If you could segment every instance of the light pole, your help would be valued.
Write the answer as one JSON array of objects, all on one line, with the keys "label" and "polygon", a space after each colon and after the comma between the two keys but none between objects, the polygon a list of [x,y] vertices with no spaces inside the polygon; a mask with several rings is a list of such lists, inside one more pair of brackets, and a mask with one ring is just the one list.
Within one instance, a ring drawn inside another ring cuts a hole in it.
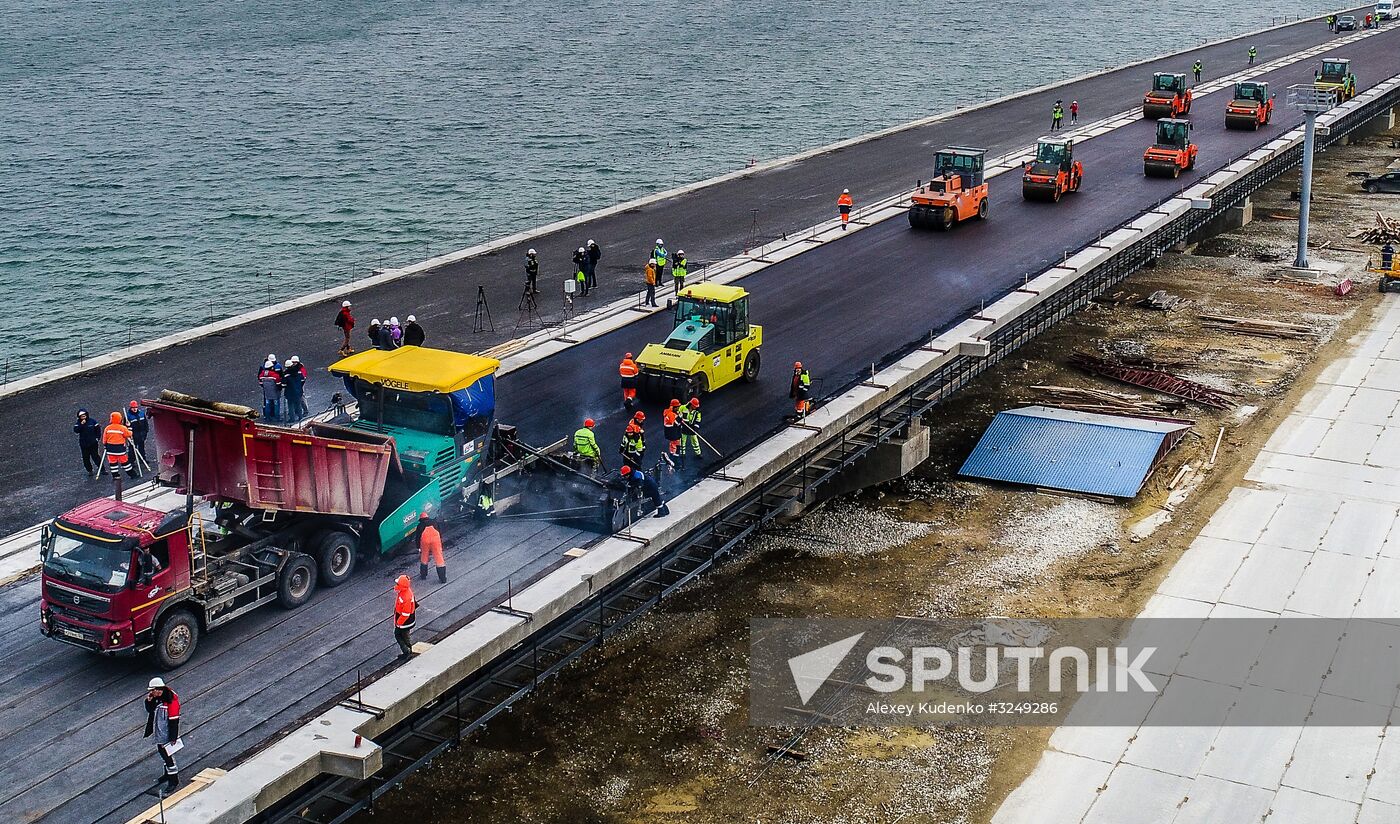
[{"label": "light pole", "polygon": [[1309,268],[1307,249],[1311,186],[1317,115],[1330,109],[1336,102],[1335,94],[1331,90],[1319,89],[1311,84],[1298,84],[1287,87],[1287,103],[1289,107],[1301,109],[1305,115],[1305,127],[1300,188],[1300,206],[1298,226],[1298,244],[1294,267],[1305,270]]}]

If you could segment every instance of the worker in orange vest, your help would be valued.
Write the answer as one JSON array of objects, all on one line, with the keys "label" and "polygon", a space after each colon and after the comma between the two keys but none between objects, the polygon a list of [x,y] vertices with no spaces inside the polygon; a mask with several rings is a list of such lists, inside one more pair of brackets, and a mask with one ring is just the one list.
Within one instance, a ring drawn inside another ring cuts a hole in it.
[{"label": "worker in orange vest", "polygon": [[838,207],[840,214],[843,232],[845,231],[848,223],[853,201],[848,189],[843,189],[842,193],[838,198]]},{"label": "worker in orange vest", "polygon": [[122,500],[122,472],[126,471],[132,478],[139,478],[140,476],[134,465],[129,463],[130,457],[129,443],[133,436],[131,429],[127,427],[120,412],[111,412],[108,424],[103,431],[102,440],[109,470],[113,476],[116,500]]},{"label": "worker in orange vest", "polygon": [[672,399],[669,406],[663,412],[663,434],[668,443],[668,453],[671,458],[678,458],[682,435],[682,429],[679,419],[679,409],[681,404],[679,399]]},{"label": "worker in orange vest", "polygon": [[405,575],[399,575],[395,581],[396,598],[394,610],[395,639],[401,651],[400,657],[404,658],[412,656],[412,644],[410,633],[416,622],[416,602],[409,578]]},{"label": "worker in orange vest", "polygon": [[417,532],[417,540],[420,550],[420,581],[427,578],[430,558],[436,567],[439,583],[447,584],[447,578],[441,536],[439,531],[426,508],[420,516]]},{"label": "worker in orange vest", "polygon": [[639,370],[633,358],[633,353],[627,352],[621,362],[618,370],[620,376],[624,406],[630,411],[635,404],[637,385],[637,378],[639,374]]}]

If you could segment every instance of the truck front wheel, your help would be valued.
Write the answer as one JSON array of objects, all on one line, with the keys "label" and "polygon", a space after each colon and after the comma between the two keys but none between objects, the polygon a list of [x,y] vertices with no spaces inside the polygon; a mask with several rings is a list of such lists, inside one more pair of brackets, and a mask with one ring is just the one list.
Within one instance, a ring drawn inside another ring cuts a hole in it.
[{"label": "truck front wheel", "polygon": [[302,605],[309,601],[313,593],[317,577],[317,567],[309,556],[301,553],[293,553],[283,566],[277,578],[278,596],[279,601],[286,609],[293,609]]},{"label": "truck front wheel", "polygon": [[175,609],[162,618],[157,629],[153,654],[158,665],[165,670],[173,670],[183,665],[192,657],[199,639],[199,626],[196,617],[185,609]]},{"label": "truck front wheel", "polygon": [[750,352],[745,362],[743,374],[743,380],[749,383],[753,383],[757,381],[761,364],[760,352],[756,349]]},{"label": "truck front wheel", "polygon": [[346,581],[353,573],[357,558],[358,540],[351,534],[341,530],[334,530],[324,534],[319,540],[316,555],[320,583],[327,587],[335,587]]}]

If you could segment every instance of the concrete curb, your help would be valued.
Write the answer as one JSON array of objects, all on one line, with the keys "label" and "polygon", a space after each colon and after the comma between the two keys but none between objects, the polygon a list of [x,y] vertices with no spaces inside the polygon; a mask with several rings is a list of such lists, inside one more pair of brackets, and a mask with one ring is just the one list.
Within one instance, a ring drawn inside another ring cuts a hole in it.
[{"label": "concrete curb", "polygon": [[1324,14],[1302,20],[1266,27],[1114,67],[1088,73],[862,135],[636,199],[428,259],[406,267],[382,270],[380,274],[298,297],[83,360],[81,364],[58,367],[0,386],[0,398],[22,393],[49,383],[66,379],[261,320],[326,301],[337,301],[353,293],[485,254],[581,224],[752,175],[774,170],[811,158],[912,129],[923,127],[964,114],[1145,64],[1290,27],[1323,20]]},{"label": "concrete curb", "polygon": [[[357,735],[373,738],[428,704],[481,666],[528,637],[534,626],[543,626],[673,542],[680,539],[798,460],[805,450],[832,439],[875,412],[891,394],[904,391],[959,356],[986,350],[986,339],[1046,299],[1090,273],[1120,251],[1159,232],[1215,192],[1300,142],[1303,127],[1296,127],[1204,180],[1192,185],[1108,235],[1048,269],[1018,289],[873,375],[871,381],[829,400],[807,418],[804,428],[788,427],[725,466],[724,478],[707,477],[669,502],[673,516],[662,521],[644,520],[633,525],[628,538],[608,537],[595,544],[590,551],[515,595],[511,606],[535,616],[530,623],[515,615],[486,614],[441,640],[431,650],[402,665],[364,690],[363,701],[386,710],[383,718],[335,707],[234,769],[200,793],[191,796],[168,812],[171,824],[232,824],[247,819],[323,771],[356,777],[373,771],[381,750],[368,739],[358,750],[350,746]],[[1318,119],[1330,123],[1400,86],[1397,74]]]}]

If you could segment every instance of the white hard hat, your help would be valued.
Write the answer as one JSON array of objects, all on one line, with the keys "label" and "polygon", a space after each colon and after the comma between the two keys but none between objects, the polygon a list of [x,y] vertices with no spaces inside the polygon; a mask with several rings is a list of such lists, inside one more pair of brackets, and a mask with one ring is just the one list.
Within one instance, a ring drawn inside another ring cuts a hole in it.
[{"label": "white hard hat", "polygon": [[294,355],[289,359],[289,363],[299,363],[299,356]]},{"label": "white hard hat", "polygon": [[415,322],[416,320],[416,316],[411,314],[407,316],[407,321],[410,322]]},{"label": "white hard hat", "polygon": [[585,248],[586,247],[579,247],[577,251],[581,253],[586,251]]},{"label": "white hard hat", "polygon": [[537,254],[536,250],[533,248],[531,248],[527,250],[527,254],[529,255],[533,255]]},{"label": "white hard hat", "polygon": [[273,353],[269,353],[267,357],[267,359],[271,361],[275,361],[277,356]]},{"label": "white hard hat", "polygon": [[655,242],[658,246],[659,245],[663,244],[663,240],[661,238],[657,238]]},{"label": "white hard hat", "polygon": [[587,242],[588,245],[596,245],[594,240],[590,238]]},{"label": "white hard hat", "polygon": [[655,258],[654,258],[649,261],[652,265],[659,265],[659,260]]},{"label": "white hard hat", "polygon": [[347,300],[346,300],[342,302],[342,307],[347,308],[351,306],[351,302]]},{"label": "white hard hat", "polygon": [[843,194],[847,194],[849,193],[849,189],[843,189]]},{"label": "white hard hat", "polygon": [[399,325],[399,321],[397,317],[390,317],[389,324],[392,325]]},{"label": "white hard hat", "polygon": [[376,318],[371,320],[371,325],[377,325],[381,324],[381,321]]},{"label": "white hard hat", "polygon": [[676,253],[677,257],[684,257],[685,253],[683,249],[678,249]]},{"label": "white hard hat", "polygon": [[165,687],[166,685],[161,677],[152,677],[148,683],[148,690],[160,689]]}]

